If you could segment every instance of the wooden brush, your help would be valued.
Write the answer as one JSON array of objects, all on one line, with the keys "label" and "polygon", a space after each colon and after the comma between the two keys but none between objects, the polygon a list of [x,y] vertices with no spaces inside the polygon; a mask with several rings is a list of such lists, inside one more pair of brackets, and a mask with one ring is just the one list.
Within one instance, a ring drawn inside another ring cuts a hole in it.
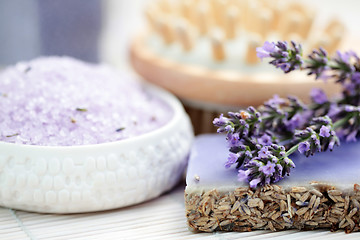
[{"label": "wooden brush", "polygon": [[[189,52],[196,47],[198,39],[204,39],[210,43],[213,60],[219,62],[227,60],[226,47],[229,41],[233,42],[240,38],[248,39],[246,42],[244,62],[248,64],[254,64],[257,62],[249,52],[249,50],[255,51],[254,47],[269,39],[278,40],[302,40],[305,49],[310,49],[311,46],[322,46],[331,54],[338,48],[341,43],[342,37],[345,31],[344,25],[338,19],[331,19],[328,25],[321,29],[317,28],[317,31],[312,33],[313,26],[315,21],[315,11],[302,4],[280,0],[267,1],[269,0],[160,0],[152,3],[145,11],[146,16],[152,30],[161,37],[166,45],[175,44],[180,44],[185,52]],[[214,36],[214,29],[219,29],[224,33],[224,37]],[[296,39],[292,39],[295,35]]]}]

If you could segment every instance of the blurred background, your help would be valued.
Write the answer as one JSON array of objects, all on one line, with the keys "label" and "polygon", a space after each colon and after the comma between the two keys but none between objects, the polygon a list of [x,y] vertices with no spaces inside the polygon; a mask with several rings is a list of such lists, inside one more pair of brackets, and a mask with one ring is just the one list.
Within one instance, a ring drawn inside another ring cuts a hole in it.
[{"label": "blurred background", "polygon": [[[59,1],[41,0],[0,0],[0,66],[5,66],[23,60],[28,60],[41,55],[68,55],[92,62],[105,62],[121,68],[129,69],[128,58],[128,45],[131,38],[135,33],[144,27],[144,19],[143,8],[153,0],[63,0]],[[344,23],[349,34],[355,39],[360,39],[360,29],[358,25],[360,18],[358,11],[360,7],[360,1],[354,0],[319,0],[315,1],[309,0],[303,0],[310,8],[317,9],[315,13],[320,21],[325,21],[330,16],[336,16]]]},{"label": "blurred background", "polygon": [[[108,0],[104,2],[105,4],[105,8],[107,9],[106,20],[102,49],[102,58],[104,61],[118,63],[122,66],[128,66],[127,51],[128,53],[128,45],[130,38],[146,25],[146,20],[143,9],[154,0],[134,0],[130,1],[120,0]],[[348,33],[355,39],[360,39],[360,30],[358,23],[360,20],[360,16],[358,13],[358,9],[360,9],[360,1],[354,0],[345,0],[341,1],[337,0],[319,0],[315,1],[311,0],[302,0],[301,2],[307,5],[313,10],[315,10],[316,17],[319,22],[319,25],[324,25],[331,18],[337,18],[344,23]],[[295,0],[285,0],[285,2],[299,2]],[[115,47],[113,46],[117,46],[118,51],[113,51]],[[272,0],[264,0],[269,2]]]}]

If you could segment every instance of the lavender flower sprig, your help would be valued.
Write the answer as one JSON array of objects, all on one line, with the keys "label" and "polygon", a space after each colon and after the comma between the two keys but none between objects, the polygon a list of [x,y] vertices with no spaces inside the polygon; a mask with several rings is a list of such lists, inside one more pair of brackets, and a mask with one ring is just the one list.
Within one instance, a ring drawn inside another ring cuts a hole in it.
[{"label": "lavender flower sprig", "polygon": [[290,72],[301,67],[304,63],[302,57],[301,58],[302,53],[302,49],[301,45],[296,43],[292,41],[290,47],[286,41],[280,41],[276,43],[265,42],[263,48],[257,48],[257,56],[262,59],[270,57],[274,59],[270,63],[275,66],[282,69],[286,73]]},{"label": "lavender flower sprig", "polygon": [[353,51],[343,52],[337,51],[335,57],[329,57],[325,49],[314,50],[307,58],[302,56],[302,52],[296,50],[301,49],[301,45],[294,42],[290,46],[284,42],[273,43],[265,42],[264,46],[257,49],[257,55],[262,59],[267,57],[271,59],[270,64],[282,68],[282,63],[278,63],[281,54],[292,52],[297,52],[296,56],[293,54],[288,54],[289,57],[284,60],[284,62],[293,66],[289,71],[283,71],[286,73],[298,69],[302,70],[304,69],[308,71],[308,75],[315,75],[317,79],[327,80],[331,78],[342,86],[342,89],[340,98],[330,101],[322,90],[315,89],[310,93],[313,101],[312,106],[313,116],[321,116],[328,115],[333,122],[339,122],[335,124],[336,128],[341,125],[343,129],[338,129],[338,134],[347,141],[356,139],[359,135],[360,119],[359,115],[360,95],[360,57]]},{"label": "lavender flower sprig", "polygon": [[[259,108],[259,111],[250,106],[246,111],[241,111],[237,113],[230,112],[226,118],[223,114],[218,118],[214,118],[213,124],[218,128],[218,132],[225,133],[230,153],[224,167],[229,168],[234,164],[239,170],[238,180],[247,180],[252,188],[254,187],[277,182],[290,174],[291,170],[295,165],[289,157],[294,152],[298,150],[308,156],[318,151],[323,151],[327,149],[332,150],[334,145],[338,144],[337,137],[333,129],[333,125],[329,117],[319,118],[315,118],[311,121],[312,125],[307,125],[307,110],[299,100],[293,97],[286,100],[275,96],[274,99],[269,100],[264,106]],[[309,147],[304,149],[304,145]],[[306,129],[301,131],[297,129]]]},{"label": "lavender flower sprig", "polygon": [[341,99],[343,104],[359,105],[360,101],[360,58],[355,52],[351,51],[343,53],[338,50],[335,57],[329,57],[327,52],[322,47],[318,50],[313,50],[311,54],[306,58],[302,56],[301,45],[294,42],[289,45],[285,42],[280,41],[276,43],[272,42],[265,42],[264,46],[257,48],[257,56],[262,59],[266,58],[270,58],[270,64],[274,65],[275,67],[280,68],[286,73],[299,69],[301,70],[305,69],[308,71],[308,75],[315,75],[317,79],[327,80],[331,78],[335,79],[335,81],[341,84],[343,88],[342,95],[343,95]]},{"label": "lavender flower sprig", "polygon": [[246,110],[235,113],[230,112],[227,117],[221,116],[213,121],[219,132],[226,133],[230,153],[225,167],[229,168],[235,165],[238,169],[238,179],[249,183],[250,187],[256,187],[277,182],[290,174],[291,170],[295,165],[289,157],[295,150],[308,157],[318,152],[333,150],[335,145],[340,145],[340,138],[349,141],[355,141],[360,131],[360,73],[360,58],[353,52],[341,53],[337,51],[337,56],[330,58],[324,49],[314,50],[307,58],[303,58],[301,45],[294,42],[289,45],[285,42],[279,42],[275,43],[265,42],[264,47],[256,49],[260,58],[271,58],[270,64],[282,69],[286,73],[296,70],[307,70],[309,75],[315,75],[316,79],[320,78],[325,80],[332,78],[343,87],[341,98],[334,100],[329,100],[325,93],[320,89],[314,89],[311,93],[312,104],[304,105],[297,97],[289,97],[285,99],[275,96],[257,109],[250,107]]}]

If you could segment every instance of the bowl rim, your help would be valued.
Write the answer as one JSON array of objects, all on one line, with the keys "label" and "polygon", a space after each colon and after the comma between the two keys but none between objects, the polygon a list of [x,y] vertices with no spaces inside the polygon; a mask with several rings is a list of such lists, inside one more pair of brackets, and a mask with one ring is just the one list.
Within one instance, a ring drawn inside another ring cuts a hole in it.
[{"label": "bowl rim", "polygon": [[174,95],[167,91],[150,83],[142,81],[139,81],[139,84],[148,92],[153,96],[157,97],[166,104],[170,108],[172,112],[172,116],[169,122],[162,126],[158,128],[142,134],[128,138],[120,140],[110,142],[106,142],[95,144],[71,145],[72,146],[50,145],[40,145],[22,144],[12,143],[0,141],[0,147],[5,149],[10,148],[21,148],[21,150],[41,150],[60,151],[83,150],[91,148],[96,149],[104,147],[118,147],[119,145],[123,145],[137,143],[142,140],[145,141],[153,138],[159,135],[162,135],[167,132],[171,129],[175,127],[176,125],[186,113],[183,107],[178,99]]}]

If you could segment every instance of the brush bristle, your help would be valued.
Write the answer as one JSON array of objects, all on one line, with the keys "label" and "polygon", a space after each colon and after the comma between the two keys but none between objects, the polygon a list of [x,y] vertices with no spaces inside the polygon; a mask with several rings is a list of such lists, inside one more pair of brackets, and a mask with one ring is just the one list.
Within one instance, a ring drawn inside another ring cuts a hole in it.
[{"label": "brush bristle", "polygon": [[[216,61],[222,61],[226,60],[226,46],[228,41],[235,41],[240,38],[247,36],[246,56],[244,61],[249,64],[253,64],[256,62],[248,52],[253,51],[256,44],[260,44],[266,40],[272,39],[289,41],[292,40],[301,41],[306,51],[316,47],[323,46],[331,55],[338,48],[345,30],[344,26],[338,19],[330,19],[329,23],[324,29],[311,32],[315,21],[315,12],[306,6],[299,3],[292,3],[282,0],[271,1],[261,0],[160,0],[151,4],[146,10],[146,16],[149,23],[154,32],[161,36],[165,44],[170,45],[176,42],[181,44],[185,52],[189,52],[195,47],[199,39],[207,39],[210,43],[213,59]],[[221,31],[224,37],[220,39],[213,36],[214,29]],[[257,36],[256,41],[250,36]]]}]

